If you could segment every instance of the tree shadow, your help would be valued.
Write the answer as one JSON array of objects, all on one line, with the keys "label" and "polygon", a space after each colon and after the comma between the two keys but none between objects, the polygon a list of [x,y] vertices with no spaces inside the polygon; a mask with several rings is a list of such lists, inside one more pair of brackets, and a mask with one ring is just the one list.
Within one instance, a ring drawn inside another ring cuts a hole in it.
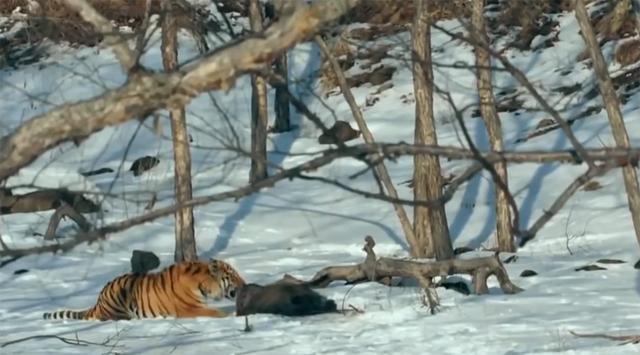
[{"label": "tree shadow", "polygon": [[[464,193],[460,201],[460,207],[452,222],[449,223],[450,234],[453,242],[458,238],[472,217],[480,192],[481,185],[484,178],[482,174],[478,174],[466,184]],[[482,151],[488,149],[489,145],[487,133],[482,119],[478,116],[474,131],[474,143],[478,149]],[[474,239],[474,241],[486,239],[492,230],[492,220],[495,220],[495,212],[491,208],[490,215],[481,231]],[[489,188],[488,202],[492,200],[491,191]]]},{"label": "tree shadow", "polygon": [[[219,229],[220,231],[211,249],[206,252],[205,255],[214,256],[227,248],[230,241],[237,228],[239,222],[243,220],[251,213],[259,198],[259,194],[254,194],[242,199],[235,212],[225,218]],[[291,125],[299,127],[289,132],[280,133],[275,135],[272,139],[273,144],[277,153],[272,152],[268,154],[269,163],[275,166],[281,166],[291,149],[295,140],[299,137],[302,117],[296,110],[291,110]],[[311,85],[316,80],[313,76],[320,64],[320,60],[319,49],[314,45],[310,45],[307,63],[299,76],[310,79],[308,85]],[[313,97],[311,90],[305,89],[297,88],[292,90],[301,101],[306,102]],[[289,77],[293,77],[291,72],[295,65],[296,56],[292,55],[289,58]]]},{"label": "tree shadow", "polygon": [[371,219],[355,216],[325,211],[302,207],[279,206],[267,204],[258,204],[262,207],[267,207],[279,210],[285,210],[305,212],[314,213],[322,215],[340,218],[348,220],[361,222],[373,225],[383,231],[389,239],[393,240],[396,244],[400,245],[405,251],[409,251],[409,248],[404,238],[395,233],[394,229],[381,222]]}]

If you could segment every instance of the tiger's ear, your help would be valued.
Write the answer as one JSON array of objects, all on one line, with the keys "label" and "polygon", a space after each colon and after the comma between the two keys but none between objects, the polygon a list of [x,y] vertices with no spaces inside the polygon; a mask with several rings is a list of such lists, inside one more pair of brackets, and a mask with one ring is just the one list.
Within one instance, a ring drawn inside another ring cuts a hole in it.
[{"label": "tiger's ear", "polygon": [[219,260],[214,259],[210,259],[208,266],[209,270],[212,274],[216,274],[220,272],[221,270],[221,264]]}]

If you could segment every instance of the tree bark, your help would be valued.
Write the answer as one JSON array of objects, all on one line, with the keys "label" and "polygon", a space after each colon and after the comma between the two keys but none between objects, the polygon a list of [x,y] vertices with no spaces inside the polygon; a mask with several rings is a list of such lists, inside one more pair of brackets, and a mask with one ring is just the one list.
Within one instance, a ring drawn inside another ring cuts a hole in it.
[{"label": "tree bark", "polygon": [[[191,158],[184,106],[169,107],[172,134],[175,169],[175,176],[174,180],[176,201],[179,206],[192,199],[191,166]],[[192,207],[183,207],[176,210],[175,217],[175,245],[174,258],[176,262],[197,260],[196,241],[195,243],[193,212]],[[177,29],[175,18],[172,13],[172,1],[168,0],[162,2],[163,10],[162,33],[162,52],[164,69],[168,72],[176,71],[178,66]]]},{"label": "tree bark", "polygon": [[[353,116],[357,123],[365,142],[371,144],[375,142],[373,135],[367,125],[361,110],[360,110],[350,89],[345,76],[337,60],[332,54],[324,41],[320,36],[316,36],[315,40],[323,53],[329,61],[335,74],[344,97],[350,107]],[[397,214],[406,239],[410,247],[412,256],[417,257],[422,256],[419,252],[420,248],[415,237],[409,218],[403,206],[398,203],[393,203],[393,207]],[[382,160],[373,167],[373,175],[384,188],[389,196],[395,199],[398,199],[398,194],[385,165]],[[380,158],[380,154],[374,154],[372,160],[376,160]]]},{"label": "tree bark", "polygon": [[[426,0],[416,0],[416,11],[412,28],[412,66],[416,104],[415,109],[415,144],[437,144],[433,110],[433,75],[431,62],[430,23]],[[450,238],[444,204],[434,207],[414,206],[414,233],[419,248],[416,252],[416,256],[423,257],[430,257],[435,256],[438,261],[453,258],[453,250]],[[442,197],[442,179],[439,158],[433,155],[415,155],[414,160],[414,200],[436,200]]]},{"label": "tree bark", "polygon": [[[251,104],[251,166],[249,180],[251,184],[267,178],[267,160],[266,145],[268,118],[267,95],[266,80],[259,75],[251,74],[252,91]],[[248,8],[251,30],[255,33],[262,32],[262,17],[259,0],[249,0]]]},{"label": "tree bark", "polygon": [[286,83],[287,84],[275,86],[275,121],[272,132],[286,132],[291,130],[290,117],[290,112],[288,91],[288,64],[287,55],[286,53],[275,60],[275,69],[276,73],[283,78]]},{"label": "tree bark", "polygon": [[[493,95],[491,65],[490,55],[483,47],[490,45],[486,31],[484,16],[484,0],[474,0],[472,19],[472,24],[480,44],[475,46],[475,50],[477,73],[477,86],[480,102],[480,110],[487,130],[492,151],[500,151],[504,149],[501,124],[495,104],[495,99]],[[511,231],[511,215],[506,192],[494,184],[495,196],[496,226],[496,236],[499,250],[505,252],[514,252],[515,248]],[[508,187],[507,170],[505,161],[494,164],[495,171],[504,184]]]},{"label": "tree bark", "polygon": [[[576,17],[584,39],[589,51],[597,78],[600,92],[602,96],[611,126],[613,135],[617,146],[621,148],[629,148],[630,144],[620,108],[620,103],[608,72],[608,68],[601,51],[593,29],[583,0],[576,0],[575,7]],[[626,189],[629,207],[638,243],[640,244],[640,190],[638,185],[637,174],[632,165],[627,165],[622,168],[624,184]]]}]

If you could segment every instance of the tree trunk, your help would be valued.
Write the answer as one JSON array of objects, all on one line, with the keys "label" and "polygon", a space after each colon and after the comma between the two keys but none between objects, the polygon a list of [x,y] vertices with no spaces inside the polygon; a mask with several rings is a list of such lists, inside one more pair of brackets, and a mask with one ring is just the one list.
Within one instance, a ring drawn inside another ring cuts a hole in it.
[{"label": "tree trunk", "polygon": [[[177,204],[182,204],[192,199],[191,170],[191,159],[184,107],[173,107],[169,109],[171,123],[175,168],[175,192]],[[193,210],[190,206],[176,210],[175,217],[175,236],[176,242],[174,256],[176,262],[188,260],[197,260],[196,244],[194,234]],[[178,54],[177,43],[177,28],[175,18],[172,13],[172,1],[162,1],[163,10],[162,33],[162,52],[164,69],[168,72],[175,71],[177,67],[177,58]]]},{"label": "tree trunk", "polygon": [[[437,145],[437,138],[435,128],[433,110],[433,74],[431,65],[430,24],[426,0],[416,0],[416,12],[412,28],[412,66],[416,104],[415,135],[415,144],[430,144]],[[444,204],[434,207],[414,206],[414,229],[415,237],[419,245],[418,256],[426,256],[431,257],[435,254],[436,260],[443,260],[453,258],[453,250],[450,238]],[[442,178],[438,156],[418,154],[414,158],[414,200],[436,200],[442,197]]]},{"label": "tree trunk", "polygon": [[[267,162],[266,145],[268,118],[267,95],[266,81],[260,76],[253,74],[251,77],[252,88],[251,107],[251,166],[249,179],[250,183],[254,183],[267,177]],[[262,32],[262,17],[259,0],[250,0],[248,5],[251,30],[255,33]]]},{"label": "tree trunk", "polygon": [[273,132],[286,132],[291,130],[290,119],[290,112],[288,92],[288,66],[287,55],[286,53],[275,60],[275,68],[276,74],[280,75],[284,79],[287,84],[275,86],[275,123],[273,127]]},{"label": "tree trunk", "polygon": [[[477,87],[480,100],[480,110],[488,133],[491,149],[498,152],[503,151],[503,144],[501,124],[495,105],[495,101],[492,90],[492,78],[490,54],[483,47],[490,45],[486,31],[484,16],[484,0],[474,0],[473,8],[472,23],[479,42],[475,47],[477,74]],[[495,197],[496,223],[496,234],[498,245],[498,250],[504,252],[514,252],[515,248],[511,231],[511,215],[506,193],[494,183]],[[494,163],[494,168],[502,181],[508,187],[506,162]]]},{"label": "tree trunk", "polygon": [[[576,0],[575,10],[577,20],[581,30],[584,39],[589,51],[597,78],[600,92],[602,96],[610,123],[612,128],[612,132],[617,146],[621,148],[630,148],[630,143],[621,112],[618,98],[609,75],[607,66],[597,41],[583,0]],[[624,184],[626,189],[629,207],[638,243],[640,244],[640,192],[638,184],[636,171],[633,166],[628,164],[622,168]]]}]

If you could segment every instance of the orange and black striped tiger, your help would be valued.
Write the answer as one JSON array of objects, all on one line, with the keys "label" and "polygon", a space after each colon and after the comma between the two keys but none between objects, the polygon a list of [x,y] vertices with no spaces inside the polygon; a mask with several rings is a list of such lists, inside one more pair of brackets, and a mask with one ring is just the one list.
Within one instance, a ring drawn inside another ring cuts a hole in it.
[{"label": "orange and black striped tiger", "polygon": [[223,317],[227,315],[221,310],[207,307],[205,301],[209,298],[220,300],[224,297],[231,299],[235,298],[237,288],[244,285],[245,281],[231,265],[223,261],[212,259],[208,262],[200,261],[177,263],[156,274],[137,274],[131,273],[120,276],[111,281],[102,289],[95,306],[86,310],[78,311],[64,310],[51,313],[44,313],[44,319],[120,320],[126,320],[138,318],[165,317],[169,316],[181,318],[198,317]]}]

